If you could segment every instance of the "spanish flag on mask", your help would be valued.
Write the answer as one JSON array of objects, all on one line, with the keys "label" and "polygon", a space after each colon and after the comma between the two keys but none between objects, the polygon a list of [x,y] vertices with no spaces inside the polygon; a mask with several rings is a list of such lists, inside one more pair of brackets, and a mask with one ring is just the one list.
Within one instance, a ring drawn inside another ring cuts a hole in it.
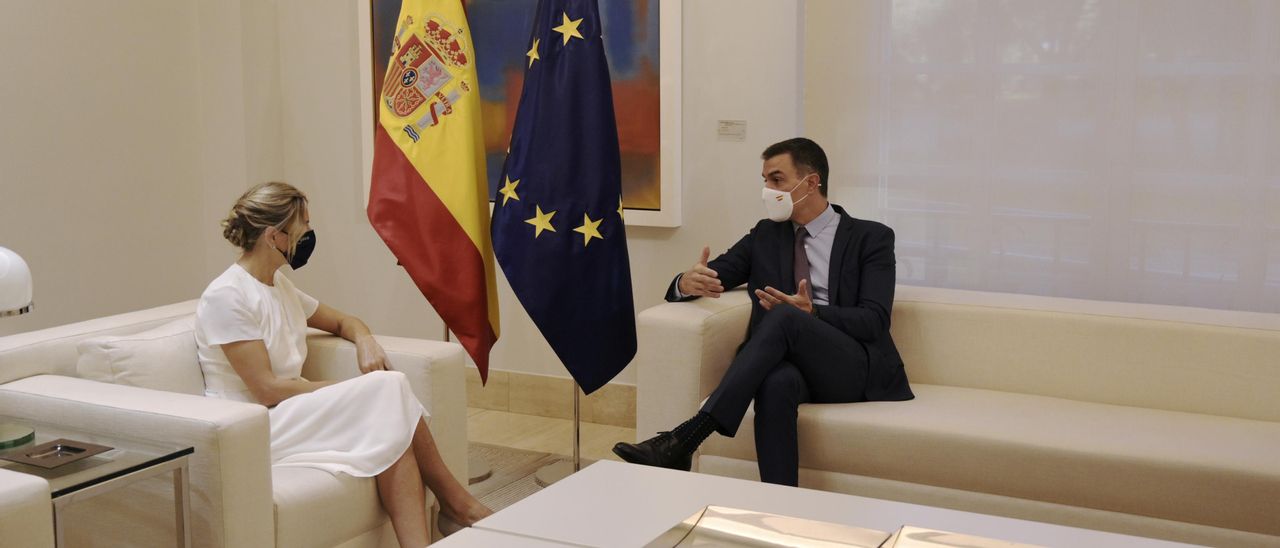
[{"label": "spanish flag on mask", "polygon": [[371,224],[476,363],[482,379],[487,379],[488,355],[500,332],[491,239],[479,94],[474,49],[460,0],[403,0],[379,103],[379,123],[375,131],[374,161],[367,213]]}]

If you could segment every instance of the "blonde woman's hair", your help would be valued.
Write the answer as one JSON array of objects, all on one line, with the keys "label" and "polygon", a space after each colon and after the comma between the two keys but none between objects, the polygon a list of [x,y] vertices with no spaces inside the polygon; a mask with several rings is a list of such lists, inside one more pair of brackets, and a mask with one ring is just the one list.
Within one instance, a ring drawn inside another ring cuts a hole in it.
[{"label": "blonde woman's hair", "polygon": [[246,191],[236,202],[232,208],[228,217],[221,222],[224,238],[244,251],[250,251],[268,226],[288,233],[290,240],[289,254],[291,257],[296,244],[302,235],[301,227],[305,226],[305,213],[308,199],[302,192],[293,186],[282,182],[269,182],[256,185]]}]

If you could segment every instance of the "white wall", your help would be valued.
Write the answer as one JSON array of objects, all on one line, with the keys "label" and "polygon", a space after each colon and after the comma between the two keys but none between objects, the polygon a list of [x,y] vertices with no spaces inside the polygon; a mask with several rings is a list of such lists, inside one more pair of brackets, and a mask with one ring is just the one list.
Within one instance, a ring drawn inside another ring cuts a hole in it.
[{"label": "white wall", "polygon": [[[0,335],[192,298],[236,256],[216,225],[242,190],[254,182],[282,178],[308,192],[319,246],[310,264],[295,276],[301,286],[327,303],[363,317],[377,333],[439,339],[444,326],[368,224],[363,210],[359,95],[368,78],[357,69],[360,49],[353,5],[346,0],[191,0],[154,6],[69,2],[62,7],[5,3],[0,46],[28,54],[6,56],[0,63],[6,84],[0,93],[4,132],[0,168],[5,197],[0,205],[0,244],[19,250],[32,264],[37,280],[37,313],[0,324]],[[759,218],[759,153],[769,144],[799,133],[799,2],[708,0],[684,3],[683,113],[683,226],[677,229],[628,227],[637,312],[658,303],[671,277],[692,264],[703,244],[723,252]],[[567,376],[500,275],[501,338],[490,359],[494,369]],[[66,35],[99,36],[94,53],[108,57],[88,68],[95,76],[86,98],[66,81],[61,63],[78,51],[71,41],[47,43],[43,28],[66,28]],[[717,141],[716,120],[748,120],[746,142]],[[112,128],[106,137],[68,146],[69,132],[87,127]],[[616,381],[634,383],[634,371],[626,370]],[[55,104],[85,104],[50,113]]]},{"label": "white wall", "polygon": [[135,1],[102,2],[72,1],[0,2],[0,128],[0,245],[16,250],[31,266],[35,281],[35,313],[0,320],[0,336],[190,298],[202,288],[204,244],[193,218],[200,216],[201,138],[202,133],[200,51],[189,37],[197,31],[197,12],[194,2],[149,2]]},{"label": "white wall", "polygon": [[[804,126],[829,155],[831,185],[828,190],[831,201],[841,204],[854,217],[880,220],[878,205],[877,155],[879,148],[876,136],[880,116],[875,110],[875,89],[850,84],[876,71],[876,51],[850,48],[851,37],[878,37],[879,7],[873,2],[847,2],[836,0],[812,0],[806,3],[801,41],[804,72],[808,84],[803,91],[803,110]],[[843,81],[828,75],[835,72]]]},{"label": "white wall", "polygon": [[196,182],[200,189],[201,210],[196,229],[203,238],[203,267],[200,288],[229,265],[239,252],[222,237],[219,224],[227,215],[236,198],[253,183],[282,179],[281,106],[276,10],[273,2],[256,0],[194,0],[197,7],[198,33],[192,36],[200,50],[201,119],[203,128],[200,152],[200,177]]}]

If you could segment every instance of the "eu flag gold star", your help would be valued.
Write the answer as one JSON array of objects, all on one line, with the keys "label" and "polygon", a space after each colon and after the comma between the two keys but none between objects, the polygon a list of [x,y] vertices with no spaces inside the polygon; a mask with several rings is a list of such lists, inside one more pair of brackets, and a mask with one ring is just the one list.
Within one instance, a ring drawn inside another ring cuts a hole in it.
[{"label": "eu flag gold star", "polygon": [[526,54],[529,59],[528,65],[530,69],[535,60],[539,60],[540,58],[538,51],[540,40],[535,38],[531,48]]},{"label": "eu flag gold star", "polygon": [[562,25],[553,28],[554,31],[559,32],[563,35],[563,45],[567,45],[572,37],[576,37],[580,39],[585,39],[579,32],[578,27],[584,19],[570,20],[566,13],[562,13]]},{"label": "eu flag gold star", "polygon": [[625,218],[624,213],[624,209],[622,196],[620,194],[619,201],[619,206],[617,211],[621,217]]},{"label": "eu flag gold star", "polygon": [[583,234],[584,238],[584,247],[587,246],[592,238],[604,239],[598,229],[603,219],[594,221],[591,220],[588,215],[584,213],[584,224],[581,226],[574,229],[574,231]]},{"label": "eu flag gold star", "polygon": [[545,230],[557,232],[551,224],[551,220],[557,211],[552,211],[548,213],[544,213],[539,206],[535,206],[536,210],[536,217],[524,221],[534,226],[536,230],[535,239]]},{"label": "eu flag gold star", "polygon": [[507,176],[505,184],[499,191],[503,196],[502,205],[506,205],[509,199],[514,199],[518,201],[521,200],[516,192],[516,188],[520,181],[521,180],[511,181]]}]

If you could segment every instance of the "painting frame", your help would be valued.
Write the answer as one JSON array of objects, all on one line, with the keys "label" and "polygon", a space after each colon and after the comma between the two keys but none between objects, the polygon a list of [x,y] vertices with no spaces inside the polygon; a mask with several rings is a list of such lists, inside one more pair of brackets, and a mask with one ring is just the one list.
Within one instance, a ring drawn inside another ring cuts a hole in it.
[{"label": "painting frame", "polygon": [[[624,218],[628,226],[664,227],[671,228],[679,227],[682,222],[682,95],[682,30],[683,8],[681,0],[659,0],[659,80],[660,98],[659,165],[660,205],[658,210],[626,208]],[[359,77],[362,184],[363,207],[367,208],[372,174],[374,129],[375,125],[373,92],[375,80],[380,81],[383,75],[374,74],[372,16],[372,0],[356,0],[355,5],[358,43],[357,66]]]}]

